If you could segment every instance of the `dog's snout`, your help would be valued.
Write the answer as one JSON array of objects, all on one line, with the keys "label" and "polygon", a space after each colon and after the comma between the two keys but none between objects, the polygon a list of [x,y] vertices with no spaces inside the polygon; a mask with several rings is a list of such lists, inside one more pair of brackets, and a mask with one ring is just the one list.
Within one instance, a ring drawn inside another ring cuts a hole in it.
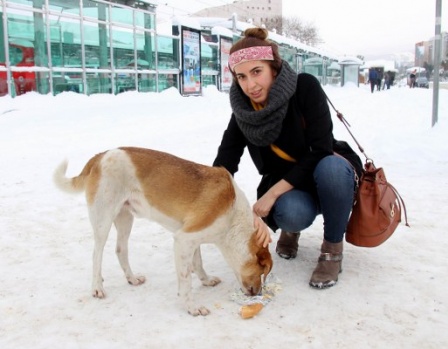
[{"label": "dog's snout", "polygon": [[249,287],[247,290],[248,295],[251,296],[255,296],[256,294],[254,290],[254,287]]},{"label": "dog's snout", "polygon": [[247,291],[245,292],[246,296],[260,296],[261,294],[261,290],[256,290],[258,289],[252,287],[245,290]]},{"label": "dog's snout", "polygon": [[261,287],[257,287],[252,285],[246,285],[243,290],[243,294],[244,292],[246,296],[256,296],[261,294]]}]

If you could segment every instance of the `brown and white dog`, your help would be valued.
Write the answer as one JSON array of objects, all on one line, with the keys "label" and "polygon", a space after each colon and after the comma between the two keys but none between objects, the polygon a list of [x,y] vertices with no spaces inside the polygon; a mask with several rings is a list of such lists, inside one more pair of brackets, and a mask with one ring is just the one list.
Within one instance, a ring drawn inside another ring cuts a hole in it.
[{"label": "brown and white dog", "polygon": [[262,276],[266,277],[272,267],[272,259],[268,248],[258,246],[256,242],[252,210],[245,195],[238,187],[231,176],[225,169],[198,164],[166,153],[148,149],[128,147],[122,147],[98,154],[89,160],[80,174],[73,178],[66,178],[67,161],[63,162],[54,172],[54,181],[61,190],[68,192],[85,192],[90,220],[94,233],[94,241],[92,293],[94,297],[103,298],[105,294],[101,270],[103,250],[112,224],[116,226],[117,234],[116,253],[129,284],[138,285],[145,282],[145,277],[134,275],[128,262],[128,240],[132,227],[134,216],[153,220],[174,233],[174,247],[175,263],[178,279],[179,295],[191,315],[207,315],[210,311],[205,307],[194,303],[191,290],[192,284],[191,273],[195,272],[204,286],[214,286],[221,282],[219,278],[207,275],[203,268],[200,250],[200,243],[213,243],[219,248],[225,259],[233,270],[244,292],[249,295],[255,295],[260,292],[262,285]]}]

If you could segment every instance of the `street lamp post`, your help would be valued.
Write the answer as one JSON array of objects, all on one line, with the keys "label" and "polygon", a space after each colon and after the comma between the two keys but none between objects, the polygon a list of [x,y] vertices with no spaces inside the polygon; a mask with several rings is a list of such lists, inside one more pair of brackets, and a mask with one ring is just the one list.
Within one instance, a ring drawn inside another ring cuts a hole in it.
[{"label": "street lamp post", "polygon": [[438,120],[438,107],[439,85],[439,72],[440,68],[441,48],[441,10],[442,0],[436,0],[436,16],[435,21],[434,56],[434,66],[433,89],[433,99],[432,122],[432,127],[436,124]]}]

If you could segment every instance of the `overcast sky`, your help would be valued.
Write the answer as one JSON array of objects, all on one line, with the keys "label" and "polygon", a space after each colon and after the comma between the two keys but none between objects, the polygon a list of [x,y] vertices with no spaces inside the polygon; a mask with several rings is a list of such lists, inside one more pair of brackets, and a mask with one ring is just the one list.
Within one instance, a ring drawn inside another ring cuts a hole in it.
[{"label": "overcast sky", "polygon": [[[414,46],[416,42],[429,40],[435,33],[435,22],[436,0],[319,0],[283,0],[283,14],[288,17],[297,17],[305,23],[311,23],[318,29],[319,35],[327,47],[339,54],[372,56],[406,52],[414,53]],[[233,2],[232,0],[195,0],[191,1],[179,0],[159,0],[159,10],[176,15],[187,15],[204,8],[218,6]],[[448,31],[448,0],[442,0],[442,31]],[[169,8],[162,5],[167,3]]]}]

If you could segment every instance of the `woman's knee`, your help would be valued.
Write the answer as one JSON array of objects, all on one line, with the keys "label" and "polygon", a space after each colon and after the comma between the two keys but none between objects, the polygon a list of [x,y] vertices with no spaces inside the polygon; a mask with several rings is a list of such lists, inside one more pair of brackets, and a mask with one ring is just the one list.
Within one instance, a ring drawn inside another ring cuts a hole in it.
[{"label": "woman's knee", "polygon": [[274,207],[274,211],[273,216],[275,221],[279,228],[286,231],[293,232],[300,231],[311,226],[319,212],[318,211],[318,207],[312,196],[308,193],[297,190],[293,190],[286,193],[279,197]]},{"label": "woman's knee", "polygon": [[318,163],[314,172],[314,177],[317,187],[321,186],[335,186],[341,188],[345,187],[348,188],[354,187],[354,177],[354,169],[347,160],[339,156],[332,155],[324,158]]}]

